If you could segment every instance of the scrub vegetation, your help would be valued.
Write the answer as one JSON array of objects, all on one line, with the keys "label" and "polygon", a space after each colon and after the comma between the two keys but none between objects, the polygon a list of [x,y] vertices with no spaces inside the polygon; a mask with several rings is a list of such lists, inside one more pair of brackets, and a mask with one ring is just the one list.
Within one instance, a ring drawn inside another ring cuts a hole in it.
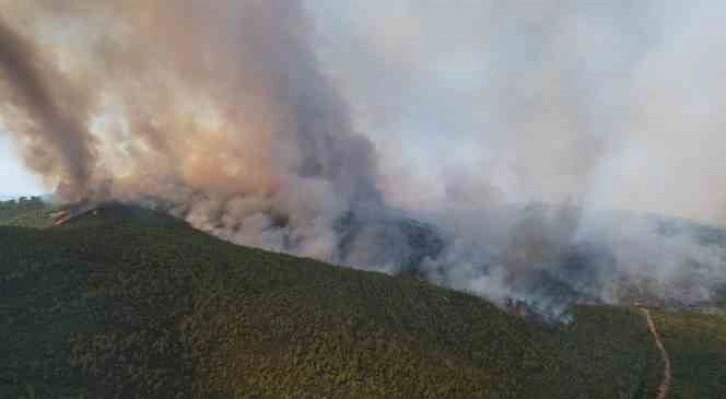
[{"label": "scrub vegetation", "polygon": [[[164,215],[135,208],[116,206],[89,213],[58,227],[41,229],[18,226],[23,219],[35,227],[48,210],[17,203],[0,206],[0,283],[0,397],[146,397],[150,398],[311,397],[372,397],[653,398],[663,370],[661,360],[641,312],[637,308],[586,306],[573,308],[574,322],[558,326],[529,323],[476,297],[423,283],[414,279],[353,270],[225,243]],[[726,391],[726,320],[722,316],[661,310],[653,313],[674,365],[672,396],[688,398],[722,397]]]}]

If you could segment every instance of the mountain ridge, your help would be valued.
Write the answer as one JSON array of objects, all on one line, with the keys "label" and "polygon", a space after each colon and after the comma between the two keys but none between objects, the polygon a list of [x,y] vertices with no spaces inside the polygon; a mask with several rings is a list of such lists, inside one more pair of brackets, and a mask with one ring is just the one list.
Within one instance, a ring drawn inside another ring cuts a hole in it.
[{"label": "mountain ridge", "polygon": [[[316,261],[232,245],[191,228],[183,221],[142,209],[131,214],[112,212],[87,213],[57,228],[37,230],[18,227],[0,227],[0,292],[4,293],[0,319],[8,320],[0,335],[0,357],[9,360],[0,367],[0,396],[47,395],[87,396],[196,397],[344,397],[651,397],[658,386],[659,357],[639,308],[576,305],[570,325],[532,324],[477,297],[412,279],[333,266]],[[726,321],[722,317],[652,311],[673,358],[674,376],[672,392],[694,392],[704,397],[716,397],[724,371],[717,366],[726,360]],[[711,325],[712,330],[690,331],[681,323],[686,318]],[[695,348],[711,361],[695,361],[687,356]]]}]

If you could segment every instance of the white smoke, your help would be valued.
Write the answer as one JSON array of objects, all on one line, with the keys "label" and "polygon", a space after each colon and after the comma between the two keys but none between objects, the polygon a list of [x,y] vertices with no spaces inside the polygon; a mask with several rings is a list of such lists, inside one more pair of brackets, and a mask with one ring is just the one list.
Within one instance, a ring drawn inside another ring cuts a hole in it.
[{"label": "white smoke", "polygon": [[538,3],[496,0],[448,2],[415,0],[344,2],[330,0],[200,1],[0,0],[1,26],[2,121],[23,149],[27,165],[67,200],[160,201],[195,226],[229,241],[365,269],[411,274],[499,301],[509,297],[585,297],[617,302],[624,281],[653,281],[659,298],[672,296],[694,302],[708,299],[726,280],[721,246],[707,242],[703,228],[683,223],[677,232],[663,233],[658,213],[723,226],[724,182],[720,155],[726,147],[726,136],[720,134],[724,57],[720,20],[726,8],[711,2],[688,2],[552,0]]}]

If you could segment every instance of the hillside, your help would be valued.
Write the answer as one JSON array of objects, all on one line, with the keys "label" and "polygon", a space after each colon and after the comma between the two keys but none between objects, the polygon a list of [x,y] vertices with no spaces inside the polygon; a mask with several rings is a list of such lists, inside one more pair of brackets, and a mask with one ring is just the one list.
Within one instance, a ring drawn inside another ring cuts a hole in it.
[{"label": "hillside", "polygon": [[[115,207],[75,219],[61,227],[39,230],[18,226],[17,214],[9,218],[16,226],[0,227],[0,359],[0,397],[362,397],[460,397],[579,398],[654,397],[662,364],[646,324],[639,309],[604,307],[574,308],[575,322],[565,326],[548,326],[528,323],[472,296],[432,286],[409,278],[400,278],[330,266],[323,263],[234,246],[194,230],[182,222],[163,215],[134,208]],[[726,318],[683,312],[654,311],[654,317],[673,359],[673,397],[724,397],[726,353]],[[39,216],[43,211],[33,208],[20,213]]]},{"label": "hillside", "polygon": [[20,199],[13,199],[5,201],[0,200],[0,226],[17,226],[39,228],[50,227],[52,224],[52,219],[49,215],[54,211],[54,207],[44,202],[38,197],[27,198],[22,196]]}]

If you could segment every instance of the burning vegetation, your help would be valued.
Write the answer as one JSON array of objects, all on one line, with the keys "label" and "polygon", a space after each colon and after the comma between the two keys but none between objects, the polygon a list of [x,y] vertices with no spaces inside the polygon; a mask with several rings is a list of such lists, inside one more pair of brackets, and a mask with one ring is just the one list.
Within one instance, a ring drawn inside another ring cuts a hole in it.
[{"label": "burning vegetation", "polygon": [[101,203],[86,203],[84,204],[73,204],[64,206],[57,212],[52,215],[54,221],[53,226],[55,227],[64,225],[68,222],[85,215],[89,214],[94,216],[98,215],[99,211],[103,206]]},{"label": "burning vegetation", "polygon": [[[36,172],[67,206],[54,218],[57,226],[93,212],[106,202],[164,204],[163,210],[208,233],[234,243],[361,269],[408,275],[485,297],[503,306],[507,298],[523,298],[556,310],[555,299],[567,306],[576,298],[617,304],[620,280],[655,280],[659,297],[694,302],[711,301],[726,282],[726,248],[723,236],[702,240],[703,225],[664,230],[644,212],[664,212],[720,223],[722,194],[705,189],[722,186],[719,173],[703,174],[722,159],[717,113],[684,115],[685,120],[662,125],[662,115],[677,115],[658,108],[690,97],[676,93],[663,102],[653,101],[651,75],[635,67],[651,48],[601,24],[591,24],[580,8],[544,3],[527,24],[511,24],[520,6],[502,9],[487,1],[481,3],[506,14],[475,26],[502,28],[506,44],[529,37],[541,58],[511,56],[508,46],[479,43],[482,37],[501,38],[488,32],[460,32],[463,47],[446,44],[440,47],[481,49],[483,59],[463,64],[487,65],[489,78],[475,89],[454,88],[450,76],[438,76],[438,60],[459,59],[460,54],[440,54],[433,25],[409,21],[418,33],[400,48],[413,49],[402,64],[387,40],[352,40],[374,46],[331,60],[336,42],[319,37],[326,26],[309,3],[298,0],[247,0],[179,1],[39,0],[0,0],[0,119],[22,150],[28,168]],[[637,7],[608,14],[616,27],[627,23],[639,32],[645,16],[661,14]],[[582,27],[593,27],[593,37],[611,37],[610,51],[628,47],[627,55],[561,41],[583,37]],[[625,69],[610,76],[582,61],[610,55]],[[400,31],[396,20],[388,30],[376,25],[371,34]],[[613,121],[648,121],[646,128]],[[621,76],[633,76],[633,87],[624,87]],[[639,212],[607,213],[610,206]],[[685,291],[660,288],[685,286],[698,288]],[[443,16],[463,12],[448,6]],[[671,130],[687,125],[689,134]],[[351,20],[366,21],[364,12]],[[526,59],[536,64],[516,67]],[[461,24],[446,24],[454,32]],[[508,29],[522,25],[526,32]],[[670,141],[662,145],[665,130]],[[657,21],[651,30],[661,32]]]}]

